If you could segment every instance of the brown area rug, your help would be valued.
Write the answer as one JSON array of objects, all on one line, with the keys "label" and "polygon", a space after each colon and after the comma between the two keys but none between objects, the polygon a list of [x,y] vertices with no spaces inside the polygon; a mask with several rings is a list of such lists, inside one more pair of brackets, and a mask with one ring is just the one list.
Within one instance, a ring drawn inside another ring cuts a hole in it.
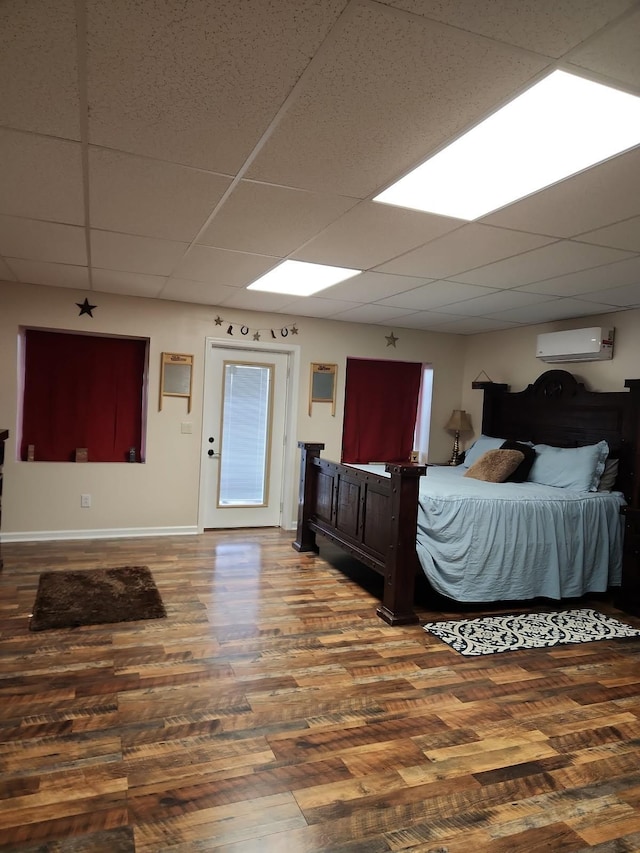
[{"label": "brown area rug", "polygon": [[41,574],[32,616],[29,627],[32,632],[58,628],[72,628],[84,625],[121,622],[161,618],[166,616],[165,608],[150,571],[147,566],[125,566],[127,567],[81,571],[47,572]]}]

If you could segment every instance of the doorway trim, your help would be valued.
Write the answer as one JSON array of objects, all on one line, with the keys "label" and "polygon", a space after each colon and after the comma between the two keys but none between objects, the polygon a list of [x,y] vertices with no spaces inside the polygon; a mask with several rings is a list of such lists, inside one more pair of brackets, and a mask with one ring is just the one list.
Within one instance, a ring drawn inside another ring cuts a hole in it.
[{"label": "doorway trim", "polygon": [[281,527],[285,530],[295,530],[297,521],[297,493],[298,474],[296,466],[297,439],[296,441],[300,374],[300,345],[282,342],[270,343],[257,342],[251,345],[244,341],[240,342],[221,338],[205,337],[204,364],[202,387],[202,417],[200,455],[198,500],[198,533],[204,532],[204,504],[205,500],[203,468],[206,458],[206,424],[205,419],[207,390],[209,386],[209,360],[208,355],[210,348],[236,349],[240,352],[262,353],[277,352],[286,354],[289,358],[286,392],[285,435],[283,458],[282,509],[280,516]]}]

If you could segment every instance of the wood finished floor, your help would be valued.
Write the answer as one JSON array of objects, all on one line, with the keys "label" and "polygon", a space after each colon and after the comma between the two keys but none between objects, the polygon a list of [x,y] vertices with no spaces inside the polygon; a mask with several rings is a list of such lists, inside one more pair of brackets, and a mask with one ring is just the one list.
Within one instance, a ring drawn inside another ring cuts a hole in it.
[{"label": "wood finished floor", "polygon": [[[201,536],[109,541],[5,544],[0,589],[0,851],[110,853],[214,850],[223,853],[380,853],[387,851],[445,853],[588,850],[609,853],[640,850],[640,643],[631,639],[466,659],[417,626],[389,628],[375,616],[375,597],[324,558],[297,554],[291,547],[292,534],[270,530],[207,533]],[[31,633],[28,620],[41,570],[148,564],[168,610],[167,619]],[[443,615],[420,608],[421,619]],[[609,604],[600,608],[620,616]]]}]

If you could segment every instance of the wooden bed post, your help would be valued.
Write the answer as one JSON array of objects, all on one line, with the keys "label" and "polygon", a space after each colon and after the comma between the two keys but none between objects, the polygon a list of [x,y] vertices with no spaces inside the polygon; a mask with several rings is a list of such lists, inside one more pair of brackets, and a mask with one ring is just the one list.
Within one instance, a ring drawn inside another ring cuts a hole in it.
[{"label": "wooden bed post", "polygon": [[301,451],[301,458],[299,488],[298,515],[296,539],[292,544],[293,548],[299,552],[318,551],[315,532],[309,528],[308,522],[315,508],[315,476],[314,459],[318,457],[326,445],[322,443],[300,442],[297,443]]},{"label": "wooden bed post", "polygon": [[390,542],[385,561],[383,601],[376,614],[390,625],[411,624],[418,622],[418,617],[413,610],[415,579],[419,565],[415,547],[416,540],[419,478],[426,473],[426,467],[419,465],[389,464],[384,468],[391,476],[391,493]]},{"label": "wooden bed post", "polygon": [[634,412],[635,416],[633,425],[634,433],[632,437],[632,444],[634,452],[631,460],[632,472],[632,483],[630,493],[628,497],[631,507],[636,509],[640,508],[640,401],[640,380],[636,379],[627,379],[625,382],[625,387],[630,389],[630,393],[634,402]]}]

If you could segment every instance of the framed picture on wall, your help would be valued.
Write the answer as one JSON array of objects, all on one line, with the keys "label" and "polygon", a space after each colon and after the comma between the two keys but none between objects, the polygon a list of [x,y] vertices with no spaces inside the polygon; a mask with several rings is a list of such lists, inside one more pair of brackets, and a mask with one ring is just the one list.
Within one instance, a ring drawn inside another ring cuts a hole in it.
[{"label": "framed picture on wall", "polygon": [[335,417],[336,393],[337,364],[317,363],[311,363],[309,406],[309,415],[311,415],[312,407],[312,403],[330,403],[332,407],[331,415]]},{"label": "framed picture on wall", "polygon": [[159,410],[162,410],[163,396],[182,397],[187,398],[188,404],[187,412],[191,411],[193,373],[193,355],[163,352],[161,358],[161,373]]}]

